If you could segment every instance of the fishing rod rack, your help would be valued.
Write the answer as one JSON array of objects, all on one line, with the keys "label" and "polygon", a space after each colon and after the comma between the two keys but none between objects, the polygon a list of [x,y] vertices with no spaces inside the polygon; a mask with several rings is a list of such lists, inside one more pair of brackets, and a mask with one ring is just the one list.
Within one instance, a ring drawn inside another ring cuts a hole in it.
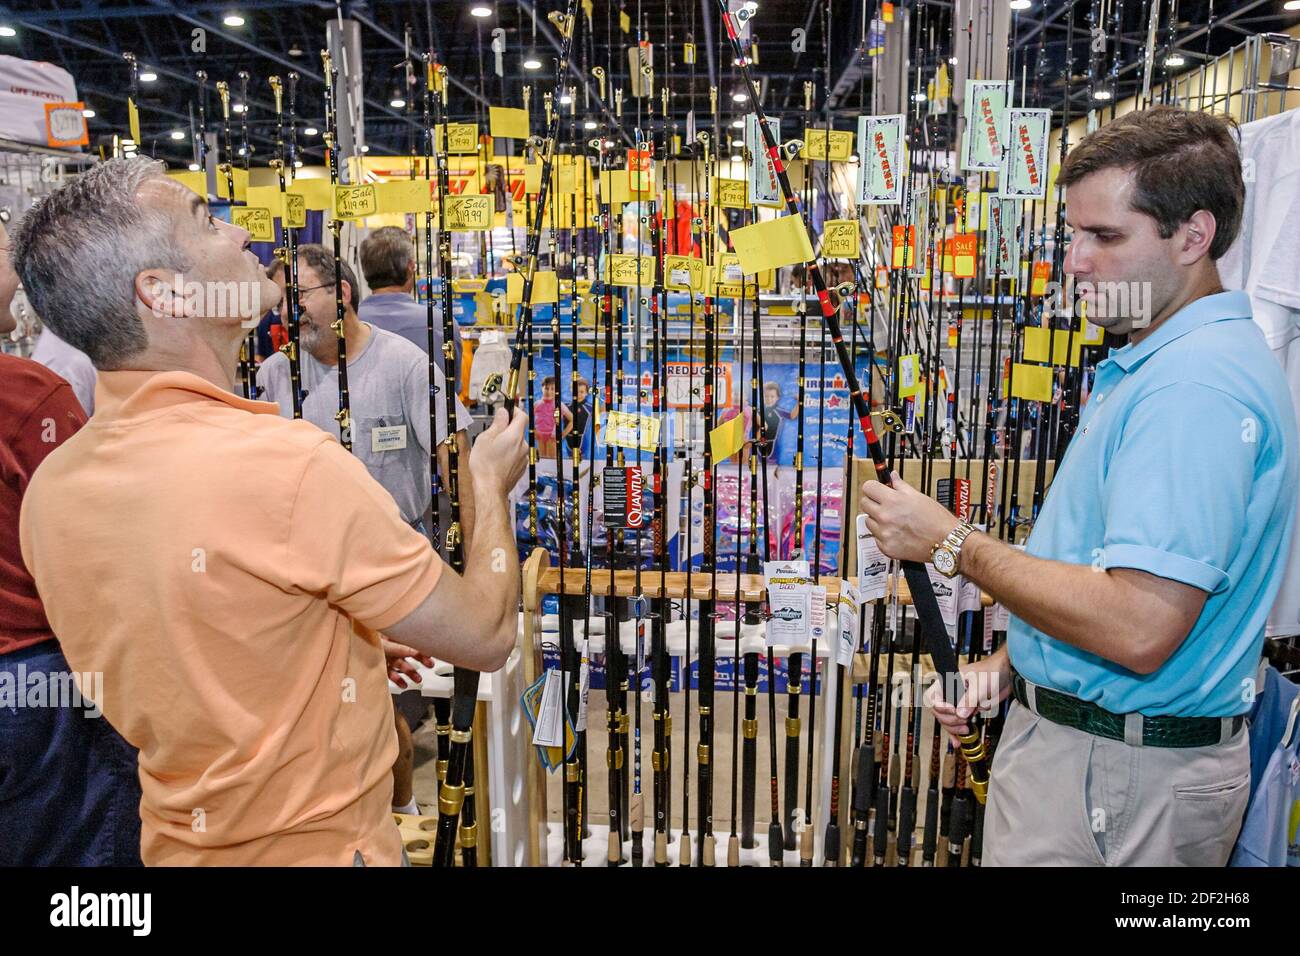
[{"label": "fishing rod rack", "polygon": [[[612,597],[624,599],[651,599],[666,597],[679,608],[689,601],[715,601],[722,606],[765,601],[766,591],[761,574],[740,574],[718,572],[716,588],[709,585],[708,575],[697,572],[689,576],[682,571],[643,570],[638,589],[636,571],[614,570]],[[531,638],[535,656],[540,659],[543,645],[558,644],[559,616],[541,611],[548,596],[581,596],[586,592],[583,568],[568,568],[561,588],[561,574],[544,548],[537,548],[523,566],[523,625],[525,648]],[[563,850],[559,824],[549,820],[546,772],[534,758],[529,761],[526,791],[533,802],[528,808],[529,860],[535,865],[560,866]],[[811,655],[810,645],[767,644],[763,624],[742,626],[738,644],[728,623],[718,622],[716,655],[717,662],[733,661],[746,653],[770,654],[779,661],[793,654]],[[866,684],[869,676],[866,654],[855,654],[853,668],[846,668],[843,682],[834,681],[834,645],[829,641],[818,647],[817,696],[828,714],[836,705],[836,696],[854,694],[854,688]],[[831,760],[835,729],[831,720],[819,721],[816,753],[818,806],[813,819],[824,823],[830,816]],[[686,619],[678,618],[667,625],[668,655],[679,663],[682,675],[690,675],[690,663],[698,662],[698,646],[693,646],[687,662]],[[604,866],[609,827],[589,822],[590,835],[584,837],[584,865]],[[605,617],[594,611],[585,625],[589,634],[588,656],[605,652]],[[891,578],[884,606],[911,607],[911,595],[901,575]],[[604,599],[611,595],[609,569],[592,569],[591,596]],[[620,646],[631,659],[636,654],[635,620],[620,622]],[[892,683],[896,686],[908,680],[914,665],[909,654],[896,654]],[[768,866],[767,850],[757,845],[740,850],[742,865]],[[922,687],[928,686],[936,674],[927,654],[918,659]],[[842,752],[851,753],[852,728],[847,720],[840,728]],[[839,580],[826,578],[827,603],[833,605],[839,594]],[[841,799],[840,812],[843,832],[851,831],[849,801]],[[785,850],[786,865],[798,865],[798,851]],[[835,611],[828,610],[827,632],[835,631]],[[670,830],[669,845],[675,845],[680,828]],[[821,856],[821,836],[814,834],[817,858]],[[597,820],[604,808],[595,807],[588,816]],[[688,717],[675,711],[672,720],[685,723]],[[983,593],[981,603],[991,608],[993,598]],[[580,636],[585,624],[578,622],[574,629]],[[885,675],[883,659],[878,674]],[[719,698],[730,693],[719,689]]]}]

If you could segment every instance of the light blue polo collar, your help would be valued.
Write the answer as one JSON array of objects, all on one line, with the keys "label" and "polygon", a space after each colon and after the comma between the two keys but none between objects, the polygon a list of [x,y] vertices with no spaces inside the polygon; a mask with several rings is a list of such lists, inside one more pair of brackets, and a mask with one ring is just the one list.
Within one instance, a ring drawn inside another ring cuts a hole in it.
[{"label": "light blue polo collar", "polygon": [[1166,320],[1143,341],[1114,350],[1099,366],[1112,362],[1128,373],[1150,357],[1161,348],[1186,334],[1203,326],[1227,319],[1250,318],[1252,314],[1249,296],[1243,291],[1234,290],[1208,295],[1194,301]]}]

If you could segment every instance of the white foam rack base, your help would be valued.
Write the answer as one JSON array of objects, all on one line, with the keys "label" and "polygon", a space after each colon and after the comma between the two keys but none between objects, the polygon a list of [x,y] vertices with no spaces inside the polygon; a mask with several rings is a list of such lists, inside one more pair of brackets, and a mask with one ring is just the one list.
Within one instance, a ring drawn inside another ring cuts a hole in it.
[{"label": "white foam rack base", "polygon": [[[833,715],[839,687],[831,657],[834,640],[818,641],[817,657],[823,660],[816,732],[819,739],[819,754],[816,821],[826,821],[830,814],[830,794],[833,771],[833,720],[824,719],[823,715]],[[746,625],[742,623],[738,654],[755,652],[786,659],[792,651],[808,655],[812,652],[811,646],[766,645],[764,624]],[[718,621],[716,627],[716,660],[730,660],[737,654],[734,621]],[[670,656],[686,657],[686,620],[671,621],[667,627],[667,642]],[[603,653],[605,644],[605,617],[594,615],[589,619],[587,654]],[[543,615],[541,619],[541,640],[548,649],[559,650],[559,615]],[[619,644],[625,654],[634,661],[636,652],[636,621],[620,622]],[[746,854],[758,854],[755,865],[768,866],[765,824],[755,823],[760,849],[740,851],[742,863],[749,859]],[[717,834],[716,858],[719,865],[725,865],[728,834]],[[691,621],[690,661],[698,661],[697,621]],[[599,866],[606,863],[608,826],[602,830],[598,851]],[[838,635],[837,614],[828,609],[825,634]],[[841,774],[841,805],[846,800],[850,784],[846,762]],[[550,848],[551,865],[561,864],[562,842],[558,849]],[[669,856],[675,866],[678,831],[674,831]],[[814,861],[820,861],[821,833],[815,833]],[[786,852],[788,865],[798,866],[798,849]],[[581,653],[583,622],[575,623],[575,637]],[[645,620],[646,633],[642,653],[649,655],[649,622]],[[648,853],[653,856],[653,831],[647,831]],[[548,823],[548,845],[556,839],[549,830],[559,824]],[[593,823],[588,826],[594,837],[598,826]]]},{"label": "white foam rack base", "polygon": [[[480,840],[485,832],[490,835],[491,859],[494,866],[522,866],[527,864],[529,831],[526,791],[529,762],[537,759],[531,743],[531,728],[523,715],[519,701],[526,687],[522,643],[523,633],[521,616],[516,645],[503,668],[495,672],[480,674],[478,699],[485,712],[484,728],[488,761],[487,815],[479,817],[491,825],[479,827]],[[439,661],[431,668],[407,659],[421,675],[422,681],[418,688],[424,698],[450,698],[453,689],[452,666]],[[390,693],[399,694],[414,687],[401,688],[389,680]]]},{"label": "white foam rack base", "polygon": [[[485,706],[488,764],[488,801],[490,826],[479,828],[490,832],[492,861],[495,866],[523,866],[527,864],[529,831],[526,791],[530,762],[538,760],[531,742],[531,729],[522,712],[520,699],[526,688],[522,647],[523,627],[521,614],[516,645],[502,670],[480,676],[478,698]],[[823,714],[832,714],[839,687],[829,662],[833,641],[818,642],[817,657],[827,661],[823,666],[817,730],[820,748],[817,821],[828,819],[832,768],[832,721],[821,719]],[[754,652],[785,658],[792,651],[811,654],[810,647],[765,644],[763,625],[742,625],[739,654]],[[426,698],[451,697],[453,687],[451,665],[436,661],[432,669],[410,660],[422,677],[420,692]],[[606,865],[608,827],[591,824],[592,837],[584,842],[584,865]],[[715,657],[723,661],[735,655],[734,622],[718,621]],[[668,624],[668,652],[679,659],[686,656],[686,622],[679,620]],[[559,615],[543,615],[538,638],[545,648],[558,650]],[[759,848],[740,851],[742,863],[768,866],[765,822],[756,835]],[[593,615],[589,623],[588,655],[604,652],[604,617]],[[549,865],[561,864],[562,838],[558,823],[547,823]],[[620,624],[620,645],[630,658],[636,655],[636,621]],[[717,834],[717,865],[725,865],[728,833]],[[697,622],[692,621],[690,661],[698,661]],[[653,865],[653,829],[646,830],[647,865]],[[671,865],[676,865],[678,831],[673,831],[669,854]],[[826,628],[828,636],[837,633],[836,615],[829,611]],[[798,850],[786,851],[786,865],[798,866]],[[820,863],[821,833],[815,833],[815,862]],[[647,621],[644,654],[649,654],[649,625]],[[390,693],[397,694],[405,691],[390,681]],[[575,629],[581,649],[582,622]],[[841,801],[847,779],[841,776]]]},{"label": "white foam rack base", "polygon": [[[609,826],[594,823],[589,826],[590,836],[583,840],[582,867],[607,867]],[[767,819],[756,821],[755,834],[756,846],[751,849],[739,848],[739,866],[770,867],[771,863],[767,846]],[[549,822],[547,826],[547,865],[563,866],[563,832],[559,822]],[[715,832],[715,867],[725,867],[730,836],[728,832]],[[679,866],[681,829],[672,829],[669,833],[668,848],[668,866],[675,867]],[[654,867],[654,833],[653,828],[644,830],[643,845],[643,867]],[[800,864],[798,849],[783,851],[782,866],[797,868]],[[699,854],[699,833],[691,832],[692,868]],[[631,867],[631,840],[623,842],[623,867]],[[821,866],[821,840],[819,836],[814,841],[814,866]]]}]

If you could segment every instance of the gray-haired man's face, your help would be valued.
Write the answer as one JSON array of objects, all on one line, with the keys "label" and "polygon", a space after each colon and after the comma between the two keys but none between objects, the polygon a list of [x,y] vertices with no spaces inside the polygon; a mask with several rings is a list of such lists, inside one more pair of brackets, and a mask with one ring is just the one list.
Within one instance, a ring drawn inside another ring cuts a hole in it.
[{"label": "gray-haired man's face", "polygon": [[139,189],[139,202],[169,216],[173,224],[176,245],[192,266],[182,277],[187,316],[218,320],[236,320],[246,328],[259,320],[264,313],[278,302],[280,294],[276,284],[266,276],[261,263],[249,248],[250,235],[247,231],[214,216],[203,199],[173,180],[159,177],[146,181]]}]

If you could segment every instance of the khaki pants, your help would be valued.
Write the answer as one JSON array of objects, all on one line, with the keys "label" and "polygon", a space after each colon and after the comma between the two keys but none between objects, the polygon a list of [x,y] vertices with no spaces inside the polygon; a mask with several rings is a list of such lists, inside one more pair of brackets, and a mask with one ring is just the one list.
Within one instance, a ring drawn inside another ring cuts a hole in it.
[{"label": "khaki pants", "polygon": [[1017,702],[1013,702],[993,762],[984,829],[983,866],[1225,866],[1236,840],[1249,798],[1250,764],[1248,737],[1245,727],[1227,742],[1199,748],[1138,747],[1088,734],[1044,719]]}]

